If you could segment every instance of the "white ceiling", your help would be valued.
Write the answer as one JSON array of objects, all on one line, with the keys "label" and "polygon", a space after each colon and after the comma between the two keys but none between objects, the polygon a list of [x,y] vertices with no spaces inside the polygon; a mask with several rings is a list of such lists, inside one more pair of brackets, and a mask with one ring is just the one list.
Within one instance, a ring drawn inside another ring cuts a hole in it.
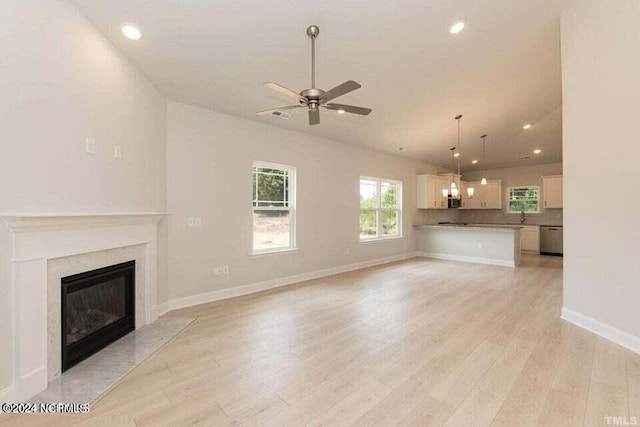
[{"label": "white ceiling", "polygon": [[[471,170],[470,159],[481,158],[481,134],[488,133],[486,168],[561,161],[561,88],[559,14],[569,0],[291,0],[71,0],[95,26],[115,44],[168,98],[281,127],[293,129],[445,166],[450,166],[449,148],[455,145],[456,126],[454,115],[463,114],[462,127],[463,170]],[[335,101],[372,108],[374,113],[366,117],[322,111],[322,124],[309,128],[305,111],[300,108],[289,120],[255,115],[256,111],[290,104],[290,100],[262,86],[263,82],[274,81],[297,91],[310,87],[310,42],[304,31],[309,24],[319,24],[321,31],[317,43],[317,86],[326,90],[351,78],[364,87]],[[136,43],[123,37],[119,29],[123,23],[133,23],[142,30],[144,38]],[[468,24],[462,34],[450,35],[449,26],[461,18]],[[540,146],[544,154],[535,157],[531,151]],[[526,122],[534,125],[529,131],[521,129]],[[530,154],[533,160],[517,160]],[[409,148],[402,154],[397,147]]]}]

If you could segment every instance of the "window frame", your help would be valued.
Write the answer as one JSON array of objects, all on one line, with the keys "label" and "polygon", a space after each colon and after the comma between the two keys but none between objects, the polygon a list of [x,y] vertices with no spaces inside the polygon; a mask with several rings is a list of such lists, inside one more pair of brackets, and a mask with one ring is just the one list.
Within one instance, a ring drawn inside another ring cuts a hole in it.
[{"label": "window frame", "polygon": [[[255,195],[252,188],[251,214],[252,233],[251,234],[251,255],[263,255],[292,252],[297,250],[296,227],[296,166],[253,160],[251,169],[252,179],[255,168],[277,169],[288,172],[288,185],[285,189],[288,196],[285,206],[280,207],[276,206],[255,206],[261,201],[254,199]],[[255,226],[254,221],[254,214],[256,210],[289,211],[289,245],[275,248],[255,249],[254,230]]]},{"label": "window frame", "polygon": [[[360,176],[358,183],[359,195],[362,181],[372,181],[376,182],[376,207],[367,209],[359,208],[358,219],[363,211],[376,211],[376,236],[369,238],[362,238],[360,235],[360,219],[358,222],[358,228],[359,242],[364,243],[384,241],[403,238],[403,220],[402,216],[403,210],[403,199],[402,194],[403,188],[403,182],[399,180],[390,179],[367,176]],[[382,236],[383,227],[381,219],[383,211],[392,211],[397,212],[397,224],[398,234],[390,236]],[[396,196],[396,208],[382,208],[382,183],[388,183],[397,185],[398,190]]]},{"label": "window frame", "polygon": [[506,189],[506,201],[507,199],[506,208],[506,213],[511,214],[521,214],[521,211],[515,211],[511,210],[511,194],[512,190],[517,189],[537,189],[537,199],[524,199],[523,201],[537,201],[537,211],[525,211],[525,214],[542,214],[541,205],[541,185],[521,185],[519,186],[511,186]]}]

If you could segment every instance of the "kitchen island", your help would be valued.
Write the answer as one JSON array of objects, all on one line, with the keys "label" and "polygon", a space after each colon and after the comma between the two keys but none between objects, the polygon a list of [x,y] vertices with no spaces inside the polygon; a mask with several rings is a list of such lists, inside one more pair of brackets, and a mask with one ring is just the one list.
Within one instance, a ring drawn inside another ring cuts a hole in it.
[{"label": "kitchen island", "polygon": [[448,224],[429,224],[427,225],[413,225],[416,230],[418,255],[426,257],[450,260],[488,264],[512,267],[517,267],[520,263],[521,250],[520,245],[520,232],[521,226]]}]

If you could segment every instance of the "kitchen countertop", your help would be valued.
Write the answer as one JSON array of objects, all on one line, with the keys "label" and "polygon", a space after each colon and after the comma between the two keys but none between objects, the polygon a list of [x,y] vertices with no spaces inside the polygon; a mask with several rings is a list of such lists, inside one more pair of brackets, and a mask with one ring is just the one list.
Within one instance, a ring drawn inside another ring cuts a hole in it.
[{"label": "kitchen countertop", "polygon": [[450,229],[456,229],[460,230],[467,229],[471,229],[474,231],[481,231],[506,232],[511,232],[522,229],[524,226],[516,225],[480,224],[470,224],[466,225],[460,224],[417,224],[413,226],[417,228]]}]

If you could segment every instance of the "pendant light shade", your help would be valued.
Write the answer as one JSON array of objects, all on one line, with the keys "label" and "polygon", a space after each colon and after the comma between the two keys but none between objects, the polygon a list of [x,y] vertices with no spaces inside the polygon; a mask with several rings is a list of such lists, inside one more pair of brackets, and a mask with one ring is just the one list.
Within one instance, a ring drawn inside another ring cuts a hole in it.
[{"label": "pendant light shade", "polygon": [[481,185],[487,185],[487,181],[486,177],[483,176],[481,180]]},{"label": "pendant light shade", "polygon": [[468,189],[467,187],[467,192],[468,198],[473,198],[474,194],[475,191],[473,187],[469,187]]}]

